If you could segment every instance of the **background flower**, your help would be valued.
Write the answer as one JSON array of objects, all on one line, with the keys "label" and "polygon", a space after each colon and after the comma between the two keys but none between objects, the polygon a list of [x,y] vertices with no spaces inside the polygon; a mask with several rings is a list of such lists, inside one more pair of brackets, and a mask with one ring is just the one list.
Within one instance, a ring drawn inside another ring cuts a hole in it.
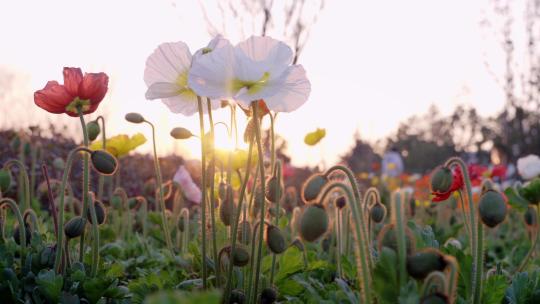
[{"label": "background flower", "polygon": [[306,135],[304,138],[304,142],[308,145],[313,146],[320,142],[325,136],[326,134],[326,130],[323,128],[316,128],[318,129],[314,131],[307,134]]},{"label": "background flower", "polygon": [[540,158],[536,155],[531,154],[526,156],[519,159],[518,158],[517,165],[518,171],[522,178],[526,180],[530,180],[540,175]]},{"label": "background flower", "polygon": [[196,185],[187,169],[182,164],[178,169],[173,178],[173,181],[177,183],[181,186],[183,192],[186,198],[193,202],[197,203],[201,202],[202,195],[201,191],[197,185]]},{"label": "background flower", "polygon": [[[130,137],[127,135],[123,134],[112,137],[106,140],[106,150],[113,155],[118,158],[124,156],[146,142],[147,140],[142,133],[138,133]],[[89,148],[92,150],[98,150],[102,148],[102,141],[96,141],[91,144]]]}]

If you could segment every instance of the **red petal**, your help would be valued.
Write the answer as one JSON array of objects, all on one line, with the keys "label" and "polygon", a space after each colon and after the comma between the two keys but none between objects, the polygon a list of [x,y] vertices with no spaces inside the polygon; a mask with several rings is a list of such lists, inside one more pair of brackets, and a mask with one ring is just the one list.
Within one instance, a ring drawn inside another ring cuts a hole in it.
[{"label": "red petal", "polygon": [[63,71],[64,81],[64,87],[65,85],[67,91],[74,97],[78,96],[78,92],[79,86],[82,81],[83,77],[81,69],[79,68],[64,67]]},{"label": "red petal", "polygon": [[79,98],[84,100],[85,99],[89,99],[92,105],[97,104],[102,101],[107,91],[108,87],[108,76],[104,73],[85,73],[85,74],[79,86]]},{"label": "red petal", "polygon": [[65,112],[65,108],[73,99],[64,86],[59,84],[55,81],[49,81],[45,87],[41,90],[36,91],[34,94],[34,101],[36,105],[51,113],[60,114]]}]

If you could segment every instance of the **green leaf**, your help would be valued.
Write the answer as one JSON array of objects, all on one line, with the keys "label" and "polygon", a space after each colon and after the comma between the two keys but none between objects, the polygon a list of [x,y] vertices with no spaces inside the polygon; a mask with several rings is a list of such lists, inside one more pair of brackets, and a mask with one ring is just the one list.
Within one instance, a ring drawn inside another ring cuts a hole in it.
[{"label": "green leaf", "polygon": [[500,304],[504,296],[507,285],[508,285],[504,276],[502,275],[492,275],[485,281],[483,289],[483,295],[482,300],[484,304]]},{"label": "green leaf", "polygon": [[300,294],[304,291],[304,287],[294,279],[284,279],[277,284],[277,288],[278,288],[280,294],[286,296],[296,296]]},{"label": "green leaf", "polygon": [[505,189],[504,193],[508,199],[508,203],[514,208],[520,211],[525,211],[528,205],[528,201],[524,198],[512,187],[509,187]]},{"label": "green leaf", "polygon": [[61,275],[57,275],[54,270],[46,270],[42,269],[38,274],[36,279],[36,283],[38,286],[40,292],[44,295],[46,299],[53,303],[57,303],[61,295],[63,284],[63,278]]},{"label": "green leaf", "polygon": [[173,304],[177,303],[188,304],[216,304],[220,303],[221,295],[220,291],[212,290],[213,291],[199,292],[180,292],[176,291],[160,292],[149,297],[144,303],[151,304]]},{"label": "green leaf", "polygon": [[395,251],[387,247],[383,247],[378,262],[375,267],[373,278],[373,287],[378,296],[380,303],[397,303],[400,289],[399,290],[397,264],[397,255]]},{"label": "green leaf", "polygon": [[104,278],[100,277],[96,277],[88,279],[83,283],[83,287],[86,298],[93,304],[98,302],[103,295],[107,292],[108,289],[111,284],[111,282]]},{"label": "green leaf", "polygon": [[398,300],[399,304],[415,304],[420,303],[420,300],[417,288],[417,285],[415,281],[410,280],[408,283],[401,288]]},{"label": "green leaf", "polygon": [[276,276],[276,281],[278,282],[290,276],[295,273],[302,271],[304,267],[302,252],[298,248],[294,247],[290,247],[280,256],[279,263],[279,268],[278,272]]}]

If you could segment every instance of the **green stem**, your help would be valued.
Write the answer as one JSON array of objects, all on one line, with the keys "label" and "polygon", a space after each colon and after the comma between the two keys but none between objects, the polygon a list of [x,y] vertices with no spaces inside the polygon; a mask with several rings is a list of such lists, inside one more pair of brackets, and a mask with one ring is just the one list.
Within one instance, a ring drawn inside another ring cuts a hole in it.
[{"label": "green stem", "polygon": [[[102,133],[101,131],[102,145],[102,149],[106,151],[106,135],[105,122],[104,118],[101,115],[96,118],[96,122],[100,120],[101,120],[101,125]],[[109,179],[108,175],[107,177],[106,177],[100,174],[99,176],[98,187],[98,199],[103,199],[104,186],[105,182],[105,178]]]},{"label": "green stem", "polygon": [[478,304],[482,303],[481,297],[482,299],[483,275],[483,266],[484,258],[483,260],[484,253],[483,246],[484,240],[483,225],[482,221],[478,221],[477,234],[477,250],[475,258],[476,269],[474,281],[478,282],[473,290],[473,303]]},{"label": "green stem", "polygon": [[38,156],[38,152],[40,154],[41,149],[38,145],[38,147],[32,149],[31,151],[31,155],[30,176],[30,187],[29,185],[30,191],[30,199],[34,197],[35,186],[36,180],[36,173],[35,175],[36,165]]},{"label": "green stem", "polygon": [[95,210],[94,197],[93,193],[90,196],[91,200],[89,204],[90,206],[90,214],[92,221],[92,235],[93,239],[92,254],[91,277],[95,277],[97,274],[99,263],[99,243],[100,238],[97,218]]},{"label": "green stem", "polygon": [[394,193],[394,209],[396,218],[396,222],[398,253],[399,277],[400,287],[406,284],[407,277],[406,264],[407,250],[406,246],[405,223],[404,215],[403,200],[400,192]]},{"label": "green stem", "polygon": [[168,220],[166,216],[166,209],[164,199],[161,171],[159,161],[157,154],[156,142],[155,129],[154,125],[150,121],[144,120],[151,126],[152,132],[153,151],[155,172],[157,179],[157,186],[159,190],[159,205],[161,210],[162,226],[163,231],[165,236],[166,245],[172,256],[174,256],[174,254],[170,232],[168,225]]},{"label": "green stem", "polygon": [[342,238],[341,231],[341,217],[340,215],[341,211],[336,205],[335,209],[336,217],[336,230],[337,250],[336,254],[337,268],[338,278],[342,278],[343,274],[342,275],[341,258],[341,249],[342,245],[341,238]]},{"label": "green stem", "polygon": [[24,205],[21,204],[21,207],[25,210],[31,208],[31,204],[30,203],[31,199],[30,192],[30,184],[28,174],[28,172],[25,165],[19,160],[15,159],[10,159],[12,160],[7,161],[4,166],[4,170],[5,169],[10,171],[12,166],[18,166],[19,168],[20,173],[22,176],[23,185],[24,193],[24,197],[23,201]]},{"label": "green stem", "polygon": [[535,233],[533,236],[533,238],[530,249],[520,265],[519,266],[516,271],[516,273],[521,272],[525,267],[530,259],[532,255],[535,251],[538,240],[540,237],[540,222],[539,224],[540,217],[540,206],[536,206],[537,213],[537,217],[536,222]]},{"label": "green stem", "polygon": [[[89,179],[89,157],[86,152],[83,156],[83,176],[82,199],[83,208],[82,212],[82,216],[85,220],[87,218],[88,206]],[[78,108],[78,111],[83,133],[83,147],[88,148],[89,144],[89,140],[86,125],[84,118],[84,114],[80,108]],[[81,262],[83,262],[84,251],[85,235],[84,230],[80,237],[79,260]],[[61,248],[63,243],[60,242],[59,248]],[[60,229],[63,230],[63,226],[60,226]],[[86,226],[86,220],[83,225]]]},{"label": "green stem", "polygon": [[26,229],[24,220],[19,208],[16,202],[9,198],[2,198],[0,201],[0,211],[6,206],[10,208],[16,217],[18,222],[19,227],[20,243],[20,250],[21,266],[21,270],[24,266],[26,243],[27,243],[26,236]]},{"label": "green stem", "polygon": [[[256,102],[252,102],[254,125],[255,123],[255,133],[257,148],[259,167],[261,191],[264,198],[264,193],[266,193],[265,184],[265,175],[263,155],[264,155],[263,150],[261,138],[261,129],[259,117],[258,108]],[[257,299],[257,294],[258,288],[261,269],[262,256],[263,238],[264,225],[261,224],[259,227],[259,231],[258,250],[256,267],[254,285],[253,302],[255,303]],[[265,199],[263,198],[261,202],[260,217],[260,221],[265,221]]]},{"label": "green stem", "polygon": [[[280,205],[281,191],[282,171],[281,161],[278,160],[276,165],[274,167],[274,175],[277,179],[275,184],[274,182],[274,192],[279,201],[275,202],[276,214],[274,223],[276,227],[279,227],[279,222],[281,207]],[[272,259],[272,263],[270,280],[270,284],[273,285],[276,266],[276,261],[277,255],[273,253]],[[273,141],[273,131],[272,133],[272,143]]]},{"label": "green stem", "polygon": [[200,125],[201,152],[201,170],[202,174],[201,181],[201,189],[202,193],[201,210],[202,222],[201,226],[202,236],[202,269],[203,289],[207,289],[207,275],[206,252],[206,190],[206,161],[205,136],[204,121],[202,100],[200,96],[197,96]]},{"label": "green stem", "polygon": [[[209,173],[211,177],[210,184],[210,205],[212,234],[211,237],[212,238],[213,256],[214,261],[216,264],[218,260],[217,245],[217,240],[215,214],[215,197],[214,193],[215,187],[215,181],[214,177],[215,173],[215,151],[214,147],[215,137],[214,122],[213,122],[211,102],[209,98],[207,98],[207,109],[210,127],[211,145],[212,149],[211,154]],[[218,287],[222,284],[221,283],[220,266],[215,268],[216,276],[216,283]],[[206,194],[206,190],[202,192]]]}]

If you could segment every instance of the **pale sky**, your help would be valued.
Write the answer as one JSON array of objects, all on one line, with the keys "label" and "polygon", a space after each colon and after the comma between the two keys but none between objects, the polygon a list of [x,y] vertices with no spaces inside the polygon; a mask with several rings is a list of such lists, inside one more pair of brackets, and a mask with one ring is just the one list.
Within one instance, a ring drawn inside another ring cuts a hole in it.
[{"label": "pale sky", "polygon": [[[278,116],[277,131],[289,141],[289,152],[295,165],[315,165],[324,157],[327,163],[332,164],[352,146],[354,133],[358,130],[362,138],[373,141],[391,134],[404,119],[416,113],[423,113],[434,103],[445,113],[449,113],[456,105],[465,103],[474,105],[482,116],[499,112],[504,104],[502,91],[484,64],[486,54],[496,72],[503,64],[498,45],[480,25],[488,1],[455,0],[451,1],[418,0],[402,1],[366,1],[330,0],[312,29],[309,40],[298,62],[303,65],[312,84],[312,91],[308,102],[296,112]],[[109,134],[144,132],[149,139],[150,132],[147,127],[129,124],[123,120],[124,113],[137,111],[156,123],[162,154],[173,151],[172,139],[167,135],[173,126],[184,126],[198,134],[198,118],[172,114],[160,101],[145,101],[143,75],[145,60],[161,42],[185,41],[193,52],[207,44],[210,39],[198,1],[175,1],[150,0],[144,1],[80,0],[48,1],[0,1],[0,69],[17,73],[20,84],[15,92],[1,93],[10,97],[2,101],[3,114],[0,119],[16,119],[21,126],[48,120],[69,122],[78,129],[77,120],[46,113],[32,104],[33,92],[43,87],[48,80],[62,80],[62,66],[77,66],[88,72],[105,71],[110,77],[110,89],[97,114],[107,112]],[[304,135],[318,127],[327,128],[327,136],[320,147],[307,147],[303,142]],[[177,151],[188,157],[199,157],[199,144],[195,139],[176,144]],[[226,120],[229,113],[218,109],[215,120]],[[151,146],[148,142],[141,150],[150,152]],[[232,35],[231,42],[238,43],[239,35]],[[8,100],[17,101],[11,106]]]}]

